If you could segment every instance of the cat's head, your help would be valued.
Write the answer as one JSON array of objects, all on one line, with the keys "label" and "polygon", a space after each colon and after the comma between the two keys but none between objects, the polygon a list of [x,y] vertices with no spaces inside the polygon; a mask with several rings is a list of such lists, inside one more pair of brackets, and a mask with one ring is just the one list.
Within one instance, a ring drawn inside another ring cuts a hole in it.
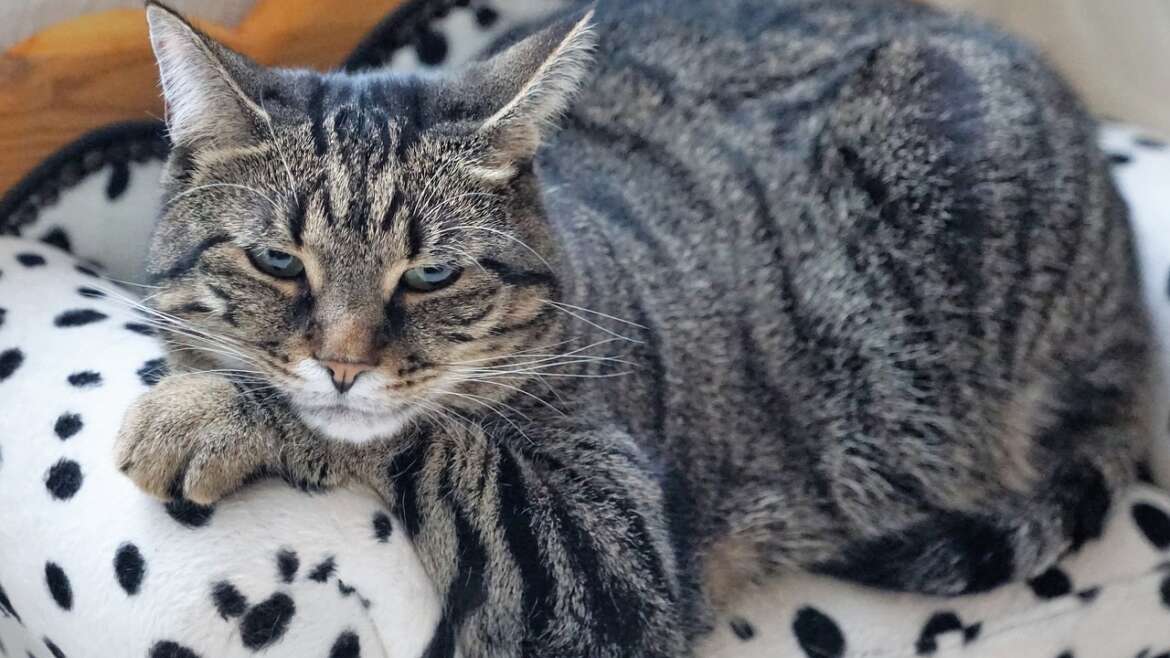
[{"label": "cat's head", "polygon": [[538,147],[586,74],[593,46],[588,13],[554,25],[485,60],[451,72],[426,76],[371,72],[351,75],[263,68],[205,36],[168,9],[148,6],[151,40],[159,63],[173,150],[164,178],[164,209],[150,249],[149,270],[160,287],[152,302],[173,343],[176,359],[283,395],[307,424],[335,438],[356,441],[391,435],[415,415],[438,409],[482,410],[522,383],[523,368],[507,368],[510,355],[555,343],[559,322],[548,301],[558,297],[557,255],[544,217],[532,165]]}]

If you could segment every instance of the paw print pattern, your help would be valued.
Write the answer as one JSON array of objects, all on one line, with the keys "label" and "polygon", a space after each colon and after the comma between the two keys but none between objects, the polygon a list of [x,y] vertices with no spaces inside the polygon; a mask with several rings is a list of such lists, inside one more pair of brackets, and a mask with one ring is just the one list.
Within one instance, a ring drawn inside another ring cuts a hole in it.
[{"label": "paw print pattern", "polygon": [[[274,555],[277,590],[254,603],[230,580],[217,581],[209,587],[209,602],[223,621],[236,625],[241,644],[251,651],[265,650],[280,644],[297,618],[297,606],[290,587],[298,580],[300,558],[294,550],[282,547]],[[326,556],[302,576],[302,583],[324,584],[334,577],[338,569],[336,557]],[[330,648],[330,656],[360,656],[360,640],[355,631],[348,630],[341,633]],[[337,583],[338,592],[342,598],[356,596],[363,609],[368,609],[371,603],[338,578]],[[324,592],[317,591],[316,596]]]}]

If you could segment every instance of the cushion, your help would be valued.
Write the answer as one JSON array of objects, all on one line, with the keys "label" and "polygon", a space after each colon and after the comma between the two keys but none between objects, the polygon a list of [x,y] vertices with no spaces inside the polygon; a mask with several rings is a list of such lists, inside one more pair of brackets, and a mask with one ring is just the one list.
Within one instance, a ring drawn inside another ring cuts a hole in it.
[{"label": "cushion", "polygon": [[324,495],[302,494],[282,484],[266,482],[213,508],[181,502],[164,505],[143,495],[113,466],[113,439],[127,405],[165,372],[161,346],[130,294],[54,247],[15,238],[0,238],[0,504],[5,511],[0,531],[0,643],[7,655],[128,656],[245,656],[260,648],[280,644],[278,655],[328,656],[334,644],[366,647],[366,656],[418,657],[438,616],[437,597],[402,532],[371,495],[341,490]]}]

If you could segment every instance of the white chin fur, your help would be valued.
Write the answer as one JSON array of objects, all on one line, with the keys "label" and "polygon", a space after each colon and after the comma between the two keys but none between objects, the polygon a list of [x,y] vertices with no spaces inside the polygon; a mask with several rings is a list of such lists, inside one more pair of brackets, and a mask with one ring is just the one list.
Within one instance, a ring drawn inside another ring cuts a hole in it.
[{"label": "white chin fur", "polygon": [[334,388],[327,370],[315,360],[305,359],[294,369],[302,382],[290,395],[298,415],[307,426],[331,439],[353,443],[363,443],[376,439],[392,437],[402,430],[412,415],[410,408],[386,397],[383,392],[386,380],[376,372],[359,377],[347,395],[339,395]]},{"label": "white chin fur", "polygon": [[353,443],[363,443],[378,439],[392,437],[402,430],[409,418],[404,414],[373,414],[346,409],[329,409],[325,410],[307,409],[298,409],[298,415],[307,426],[331,439]]}]

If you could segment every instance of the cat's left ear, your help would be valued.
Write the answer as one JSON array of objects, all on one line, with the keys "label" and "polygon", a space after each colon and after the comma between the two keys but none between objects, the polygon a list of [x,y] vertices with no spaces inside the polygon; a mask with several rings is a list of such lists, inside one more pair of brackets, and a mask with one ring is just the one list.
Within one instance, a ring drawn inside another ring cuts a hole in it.
[{"label": "cat's left ear", "polygon": [[526,38],[483,63],[483,74],[494,81],[504,93],[495,96],[501,100],[491,115],[478,128],[477,133],[486,140],[492,151],[483,173],[491,178],[508,179],[513,175],[517,166],[532,159],[541,143],[553,130],[560,115],[566,110],[574,95],[589,75],[597,40],[592,29],[593,9],[570,17]]},{"label": "cat's left ear", "polygon": [[167,122],[171,140],[177,145],[194,147],[243,146],[254,140],[258,123],[267,119],[267,114],[256,100],[265,70],[245,57],[229,49],[193,27],[177,13],[154,1],[148,1],[146,11],[151,42],[158,63],[163,92],[167,107]]}]

